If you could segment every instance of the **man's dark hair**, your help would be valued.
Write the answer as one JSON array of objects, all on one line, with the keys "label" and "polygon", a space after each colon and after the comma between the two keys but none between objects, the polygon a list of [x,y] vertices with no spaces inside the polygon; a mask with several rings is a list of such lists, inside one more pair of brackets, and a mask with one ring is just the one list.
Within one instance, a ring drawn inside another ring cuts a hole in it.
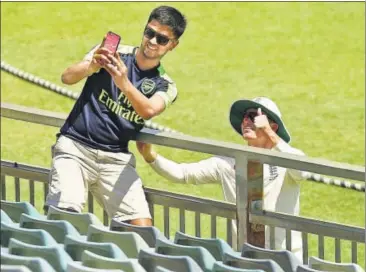
[{"label": "man's dark hair", "polygon": [[185,16],[179,11],[176,9],[172,7],[168,6],[159,6],[152,11],[148,20],[148,23],[154,20],[158,21],[160,24],[169,26],[172,30],[176,39],[180,39],[178,38],[184,33],[187,23]]}]

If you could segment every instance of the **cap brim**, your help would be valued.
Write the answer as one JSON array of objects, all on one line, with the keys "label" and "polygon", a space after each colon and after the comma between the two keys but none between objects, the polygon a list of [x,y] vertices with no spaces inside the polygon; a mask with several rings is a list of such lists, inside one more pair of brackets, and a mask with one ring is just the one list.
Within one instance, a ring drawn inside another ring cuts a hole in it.
[{"label": "cap brim", "polygon": [[251,100],[239,100],[234,102],[230,110],[230,122],[233,128],[242,136],[241,126],[245,113],[248,109],[253,109],[261,108],[264,113],[272,120],[278,125],[277,135],[282,138],[285,142],[289,143],[291,138],[281,119],[274,113],[262,105]]}]

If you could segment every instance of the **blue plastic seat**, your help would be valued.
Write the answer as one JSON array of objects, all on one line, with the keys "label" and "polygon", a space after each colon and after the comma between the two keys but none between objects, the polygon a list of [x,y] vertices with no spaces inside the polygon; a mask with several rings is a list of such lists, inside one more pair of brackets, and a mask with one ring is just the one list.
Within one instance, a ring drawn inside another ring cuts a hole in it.
[{"label": "blue plastic seat", "polygon": [[223,263],[227,265],[239,268],[259,270],[263,270],[267,272],[284,272],[282,268],[274,261],[269,259],[254,259],[243,257],[228,253],[226,253],[224,257]]},{"label": "blue plastic seat", "polygon": [[1,237],[1,245],[4,247],[8,247],[9,241],[12,237],[23,242],[35,245],[44,245],[42,246],[51,245],[56,245],[57,243],[51,235],[47,232],[43,230],[38,230],[21,228],[14,224],[8,224],[1,221],[1,231],[0,229]]},{"label": "blue plastic seat", "polygon": [[72,224],[81,235],[86,235],[88,230],[88,226],[93,224],[96,225],[103,225],[100,221],[94,214],[90,213],[78,213],[70,212],[57,208],[53,206],[49,206],[47,215],[47,219],[50,220],[63,220],[67,221]]},{"label": "blue plastic seat", "polygon": [[175,271],[171,270],[164,268],[160,266],[157,266],[154,271],[155,272],[173,272]]},{"label": "blue plastic seat", "polygon": [[227,252],[233,253],[234,251],[225,241],[221,239],[213,238],[208,239],[195,237],[181,232],[177,231],[175,235],[175,237],[174,242],[177,244],[189,246],[201,246],[207,249],[217,261],[222,261],[224,254]]},{"label": "blue plastic seat", "polygon": [[214,264],[212,271],[213,272],[264,272],[263,270],[255,269],[249,269],[239,268],[231,266],[225,264],[221,261],[216,261]]},{"label": "blue plastic seat", "polygon": [[291,252],[286,250],[273,250],[261,248],[251,245],[245,242],[242,249],[242,257],[252,258],[253,259],[270,259],[276,262],[286,272],[296,272],[297,266],[301,264],[300,260],[298,260],[296,256]]},{"label": "blue plastic seat", "polygon": [[44,218],[44,216],[39,213],[29,202],[17,202],[7,201],[1,200],[1,209],[5,211],[7,214],[14,222],[19,223],[20,217],[22,213],[23,213],[39,218]]},{"label": "blue plastic seat", "polygon": [[0,271],[3,272],[33,272],[26,267],[27,266],[22,265],[1,265],[0,267]]},{"label": "blue plastic seat", "polygon": [[307,267],[309,266],[303,265],[299,265],[297,268],[296,272],[321,272],[321,270],[317,270]]},{"label": "blue plastic seat", "polygon": [[8,223],[14,223],[10,217],[8,216],[6,212],[1,209],[1,216],[0,214],[1,218],[1,222]]},{"label": "blue plastic seat", "polygon": [[122,260],[128,260],[127,256],[123,253],[119,247],[112,243],[101,243],[85,241],[85,240],[67,235],[65,239],[64,246],[66,252],[70,255],[73,260],[77,261],[81,261],[82,257],[83,250],[88,250],[96,254],[111,258],[114,258]]},{"label": "blue plastic seat", "polygon": [[337,263],[324,260],[321,259],[316,257],[310,257],[309,260],[309,267],[313,269],[325,271],[329,271],[350,272],[364,272],[364,271],[359,265],[352,263]]},{"label": "blue plastic seat", "polygon": [[114,219],[111,220],[110,228],[111,230],[123,232],[134,232],[140,235],[150,247],[155,247],[156,241],[158,239],[166,239],[166,238],[156,227],[150,226],[146,227],[133,225],[122,222],[117,221]]},{"label": "blue plastic seat", "polygon": [[137,258],[140,249],[148,249],[150,248],[146,242],[144,241],[140,235],[134,232],[125,232],[113,231],[108,229],[103,226],[90,225],[88,231],[87,240],[93,242],[111,242],[115,244],[125,253],[128,258]]},{"label": "blue plastic seat", "polygon": [[22,214],[20,219],[19,226],[23,228],[34,229],[42,229],[46,231],[53,236],[54,239],[59,243],[64,243],[65,235],[71,235],[75,237],[80,237],[79,232],[68,222],[64,220],[52,220],[36,218],[25,214]]},{"label": "blue plastic seat", "polygon": [[4,265],[23,265],[30,269],[33,272],[56,272],[53,268],[47,261],[42,258],[38,257],[31,257],[19,256],[1,252],[1,264]]},{"label": "blue plastic seat", "polygon": [[176,272],[202,272],[202,270],[198,264],[191,258],[187,256],[175,256],[163,255],[155,252],[149,251],[142,249],[139,253],[138,260],[140,264],[144,267],[147,272],[154,272],[157,266],[160,266],[167,269],[170,269]]},{"label": "blue plastic seat", "polygon": [[190,257],[201,267],[203,271],[211,271],[214,263],[216,261],[209,251],[203,247],[197,246],[187,246],[179,245],[167,240],[162,240],[158,239],[156,243],[156,252],[160,254],[168,255],[181,256],[186,256]]},{"label": "blue plastic seat", "polygon": [[108,258],[91,252],[87,250],[84,250],[82,254],[82,262],[83,266],[87,267],[103,269],[121,269],[127,272],[146,272],[146,270],[140,265],[136,259],[121,260],[117,259]]},{"label": "blue plastic seat", "polygon": [[126,271],[120,270],[114,270],[98,269],[94,268],[86,267],[79,263],[73,262],[75,263],[69,263],[67,268],[67,272],[107,272],[105,271],[112,272],[124,272]]},{"label": "blue plastic seat", "polygon": [[11,237],[9,245],[9,253],[15,255],[31,257],[40,257],[48,261],[50,265],[52,265],[55,270],[62,272],[66,271],[67,264],[72,261],[71,257],[64,251],[63,247],[59,245],[47,246],[40,246],[28,244],[17,240]]}]

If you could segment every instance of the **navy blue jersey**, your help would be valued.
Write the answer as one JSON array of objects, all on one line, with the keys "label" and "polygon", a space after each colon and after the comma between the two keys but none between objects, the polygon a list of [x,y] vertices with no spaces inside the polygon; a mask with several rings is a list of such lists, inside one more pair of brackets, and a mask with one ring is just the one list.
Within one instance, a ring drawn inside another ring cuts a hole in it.
[{"label": "navy blue jersey", "polygon": [[[118,89],[109,73],[104,69],[100,69],[100,71],[88,77],[80,96],[76,102],[72,110],[61,129],[61,134],[89,146],[93,148],[114,152],[128,152],[128,142],[144,127],[144,120],[135,111],[127,97]],[[161,65],[152,69],[143,71],[138,68],[135,57],[136,48],[129,46],[120,46],[118,51],[128,70],[128,78],[139,91],[149,98],[155,94],[159,95],[164,99],[166,107],[176,99],[177,91],[175,84],[167,75]],[[90,59],[95,48],[83,59]]]}]

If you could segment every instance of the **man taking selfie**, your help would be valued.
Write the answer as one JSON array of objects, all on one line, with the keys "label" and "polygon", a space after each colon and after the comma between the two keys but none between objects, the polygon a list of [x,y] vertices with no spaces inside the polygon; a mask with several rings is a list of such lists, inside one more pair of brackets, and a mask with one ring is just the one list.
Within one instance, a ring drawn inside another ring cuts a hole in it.
[{"label": "man taking selfie", "polygon": [[89,190],[110,216],[117,220],[145,226],[151,225],[151,217],[140,179],[135,168],[135,157],[128,149],[128,142],[144,125],[144,121],[161,113],[177,98],[177,89],[175,84],[165,72],[160,62],[163,56],[177,46],[187,24],[185,17],[173,7],[159,6],[152,11],[144,30],[140,47],[120,45],[116,53],[111,51],[118,46],[116,33],[110,40],[108,34],[101,45],[95,47],[79,62],[67,68],[62,75],[62,83],[72,85],[87,77],[81,94],[61,129],[52,151],[53,155],[49,191],[46,201],[45,208],[51,205],[71,211],[79,212],[83,210]]}]

